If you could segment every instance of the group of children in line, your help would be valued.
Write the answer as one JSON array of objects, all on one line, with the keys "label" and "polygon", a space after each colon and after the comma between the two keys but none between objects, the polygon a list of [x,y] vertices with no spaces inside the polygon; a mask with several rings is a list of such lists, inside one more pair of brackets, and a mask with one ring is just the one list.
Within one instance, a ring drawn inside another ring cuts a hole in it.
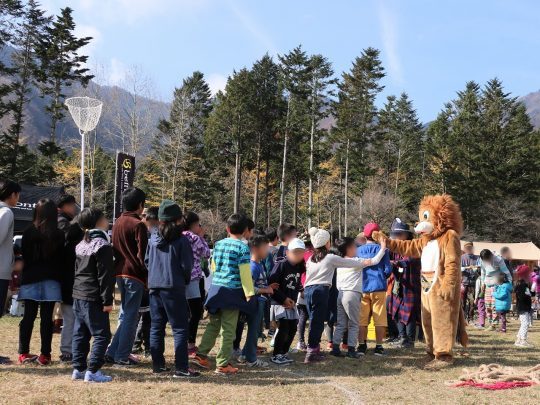
[{"label": "group of children in line", "polygon": [[[113,379],[100,370],[106,362],[125,368],[139,363],[133,349],[151,352],[153,373],[168,375],[171,371],[164,357],[166,324],[170,323],[174,344],[174,378],[191,378],[201,376],[189,363],[204,369],[210,369],[209,354],[220,336],[220,345],[215,357],[217,374],[236,374],[239,370],[231,362],[232,357],[249,368],[268,367],[269,363],[257,357],[262,351],[257,344],[265,325],[275,325],[271,362],[279,366],[294,362],[289,355],[294,338],[298,334],[298,350],[306,351],[304,363],[313,363],[325,358],[320,346],[325,323],[336,328],[329,335],[331,355],[342,357],[341,347],[346,347],[346,358],[357,358],[367,353],[367,329],[371,316],[375,324],[376,340],[375,355],[384,356],[383,341],[389,315],[400,324],[399,333],[401,347],[412,347],[415,337],[416,319],[404,294],[416,267],[407,258],[393,257],[392,262],[384,244],[376,244],[370,236],[380,228],[374,222],[365,225],[362,243],[346,237],[331,244],[329,231],[313,228],[300,238],[294,225],[282,224],[277,231],[259,232],[244,214],[232,214],[227,221],[227,237],[217,242],[211,255],[199,217],[193,212],[184,213],[175,201],[165,200],[159,206],[144,209],[146,196],[140,189],[130,188],[123,193],[124,211],[114,224],[111,239],[108,233],[109,225],[103,211],[87,207],[74,218],[64,206],[75,202],[71,195],[60,206],[49,200],[40,200],[35,207],[33,224],[23,233],[22,250],[24,262],[19,297],[25,304],[25,313],[20,325],[19,362],[47,365],[51,362],[52,321],[54,304],[62,301],[64,316],[60,359],[73,365],[72,379],[90,382],[108,382]],[[497,257],[483,251],[480,260],[481,273],[478,305],[494,310],[504,332],[512,287]],[[521,325],[516,345],[528,348],[527,333],[531,318],[531,296],[528,267],[517,268],[516,296]],[[120,292],[121,304],[117,330],[111,341],[109,314],[113,309],[115,281]],[[39,308],[41,317],[41,355],[30,355],[30,339]],[[388,277],[395,277],[400,299],[397,311],[387,311]],[[0,195],[15,201],[21,189],[13,181],[0,184]],[[205,308],[208,312],[208,323],[197,348],[197,330]],[[409,237],[406,229],[397,226],[394,237]],[[212,280],[207,293],[203,281],[211,272]],[[242,349],[240,343],[246,322],[247,335]],[[307,342],[304,332],[309,318]]]}]

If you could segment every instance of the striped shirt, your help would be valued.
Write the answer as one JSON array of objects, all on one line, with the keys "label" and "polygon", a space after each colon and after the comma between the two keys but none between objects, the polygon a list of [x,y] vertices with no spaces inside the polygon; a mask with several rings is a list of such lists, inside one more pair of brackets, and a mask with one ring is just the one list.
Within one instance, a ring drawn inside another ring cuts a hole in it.
[{"label": "striped shirt", "polygon": [[[250,256],[250,251],[248,246],[240,240],[231,238],[226,238],[216,243],[213,252],[212,265],[214,273],[213,272],[212,284],[230,288],[243,288],[240,272],[240,266],[247,264],[247,268],[249,273]],[[248,273],[251,278],[251,274]]]}]

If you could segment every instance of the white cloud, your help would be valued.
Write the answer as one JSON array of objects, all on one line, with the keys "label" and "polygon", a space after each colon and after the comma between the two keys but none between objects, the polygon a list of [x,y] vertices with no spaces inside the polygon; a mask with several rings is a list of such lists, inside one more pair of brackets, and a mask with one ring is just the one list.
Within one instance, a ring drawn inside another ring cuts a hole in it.
[{"label": "white cloud", "polygon": [[387,60],[386,62],[389,74],[389,78],[393,80],[400,85],[404,84],[404,79],[402,67],[398,51],[398,36],[397,32],[398,28],[398,23],[397,18],[393,10],[388,5],[386,0],[381,0],[377,2],[378,6],[378,14],[381,31],[381,37],[383,48],[383,52]]},{"label": "white cloud", "polygon": [[220,90],[224,91],[227,81],[227,77],[221,74],[217,73],[212,73],[208,75],[205,78],[212,93],[212,95],[214,95]]},{"label": "white cloud", "polygon": [[74,34],[78,37],[92,37],[88,45],[82,48],[80,53],[88,56],[92,59],[95,55],[95,51],[97,47],[101,41],[102,35],[100,31],[94,26],[82,24],[76,26]]},{"label": "white cloud", "polygon": [[126,77],[128,71],[128,67],[122,62],[116,58],[112,58],[110,62],[110,68],[109,68],[107,80],[109,85],[121,85],[124,81]]}]

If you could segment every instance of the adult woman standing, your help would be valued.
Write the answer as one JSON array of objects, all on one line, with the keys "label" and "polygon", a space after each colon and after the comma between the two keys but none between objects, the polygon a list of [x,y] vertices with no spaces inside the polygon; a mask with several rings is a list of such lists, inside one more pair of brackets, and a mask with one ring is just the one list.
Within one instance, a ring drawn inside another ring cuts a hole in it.
[{"label": "adult woman standing", "polygon": [[[51,361],[51,344],[53,332],[53,312],[55,303],[62,300],[60,282],[64,245],[64,234],[57,226],[57,206],[53,201],[41,198],[34,209],[33,222],[25,231],[22,238],[22,250],[24,262],[21,281],[21,286],[18,299],[25,302],[25,310],[23,318],[20,323],[19,338],[19,364],[37,361],[42,365],[49,365]],[[29,354],[30,343],[34,322],[37,316],[38,308],[40,311],[41,354],[39,356]]]},{"label": "adult woman standing", "polygon": [[203,313],[204,296],[202,296],[201,291],[200,284],[204,277],[203,271],[201,265],[201,261],[209,259],[210,255],[210,250],[207,243],[204,238],[204,230],[200,222],[199,216],[195,213],[190,211],[185,214],[185,230],[183,234],[190,242],[193,254],[193,265],[190,282],[186,287],[186,297],[188,300],[191,316],[189,324],[189,329],[188,350],[190,355],[194,355],[197,351],[196,342],[198,326]]}]

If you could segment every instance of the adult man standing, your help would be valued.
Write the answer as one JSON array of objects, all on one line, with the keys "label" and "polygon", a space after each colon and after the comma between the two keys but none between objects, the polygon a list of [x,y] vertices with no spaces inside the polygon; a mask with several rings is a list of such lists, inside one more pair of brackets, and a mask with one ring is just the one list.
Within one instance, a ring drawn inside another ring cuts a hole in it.
[{"label": "adult man standing", "polygon": [[[392,274],[392,268],[388,252],[386,252],[382,260],[377,265],[366,267],[363,271],[363,292],[361,304],[359,343],[358,351],[360,355],[365,355],[367,351],[367,330],[369,323],[370,317],[373,316],[375,326],[376,338],[376,345],[374,354],[378,356],[384,356],[385,353],[382,344],[384,338],[387,325],[386,300],[387,278]],[[380,230],[379,225],[375,223],[371,222],[364,227],[363,233],[367,240],[366,244],[358,247],[357,252],[357,256],[362,259],[369,259],[375,257],[381,247],[372,238],[372,232]]]},{"label": "adult man standing", "polygon": [[[14,258],[13,251],[14,217],[11,208],[15,207],[19,200],[21,189],[20,185],[10,180],[0,180],[0,318],[4,315],[5,309],[5,305],[9,284],[11,277],[13,262]],[[8,364],[12,362],[8,357],[0,356],[0,364]]]},{"label": "adult man standing", "polygon": [[61,330],[60,359],[63,362],[72,362],[72,342],[74,322],[73,305],[73,287],[75,271],[76,256],[75,249],[78,243],[82,241],[84,233],[75,219],[77,208],[75,196],[67,194],[60,198],[58,205],[58,228],[64,232],[65,238],[65,250],[63,274],[61,281],[62,299],[61,308],[61,312],[63,319],[63,326]]},{"label": "adult man standing", "polygon": [[148,231],[141,218],[144,208],[146,196],[142,190],[133,187],[125,190],[122,197],[123,212],[114,224],[112,232],[112,240],[117,278],[117,283],[121,296],[121,309],[117,329],[113,339],[107,351],[107,360],[121,366],[137,365],[137,361],[130,356],[135,338],[138,321],[138,314],[143,294],[147,283],[148,273],[145,263],[145,257],[148,241]]}]

